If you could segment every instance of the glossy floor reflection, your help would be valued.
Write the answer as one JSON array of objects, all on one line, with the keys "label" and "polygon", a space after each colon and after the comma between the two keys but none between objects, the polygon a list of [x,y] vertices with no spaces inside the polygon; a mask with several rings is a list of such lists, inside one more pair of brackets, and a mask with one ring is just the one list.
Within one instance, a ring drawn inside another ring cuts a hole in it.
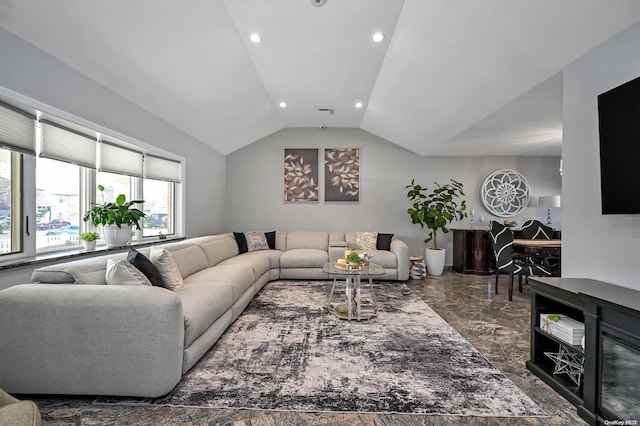
[{"label": "glossy floor reflection", "polygon": [[526,284],[522,295],[515,289],[512,303],[506,299],[507,276],[500,278],[500,295],[493,294],[495,277],[467,275],[446,271],[443,276],[408,281],[407,285],[474,346],[495,366],[536,402],[550,417],[541,419],[529,418],[516,418],[401,415],[391,414],[348,414],[281,412],[250,410],[232,410],[168,407],[107,407],[90,405],[93,399],[59,398],[52,399],[28,397],[39,405],[45,425],[231,425],[235,426],[254,425],[395,425],[575,425],[586,424],[577,416],[575,408],[525,368],[529,352],[530,293]]}]

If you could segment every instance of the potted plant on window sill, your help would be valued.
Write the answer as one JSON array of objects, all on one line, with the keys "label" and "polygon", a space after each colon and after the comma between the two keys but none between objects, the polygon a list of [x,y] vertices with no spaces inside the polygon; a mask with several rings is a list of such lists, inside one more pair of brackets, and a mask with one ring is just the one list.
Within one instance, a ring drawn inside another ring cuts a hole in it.
[{"label": "potted plant on window sill", "polygon": [[104,186],[100,185],[97,187],[101,194],[103,200],[102,204],[92,203],[93,207],[82,216],[85,222],[90,222],[97,227],[102,226],[102,234],[107,244],[107,248],[122,246],[128,244],[131,238],[133,227],[140,231],[140,220],[147,215],[133,205],[138,204],[142,204],[145,200],[136,200],[126,201],[126,196],[123,194],[117,195],[115,202],[104,202]]},{"label": "potted plant on window sill", "polygon": [[405,187],[409,189],[407,196],[413,205],[407,211],[414,223],[431,230],[426,238],[425,243],[433,242],[433,248],[426,248],[426,265],[430,275],[441,275],[444,269],[446,250],[437,246],[437,231],[448,233],[448,225],[455,219],[461,220],[467,216],[465,199],[458,204],[458,199],[465,195],[463,191],[463,184],[451,178],[451,182],[443,185],[434,182],[435,188],[429,193],[427,188],[415,183],[413,178],[410,184]]},{"label": "potted plant on window sill", "polygon": [[84,232],[79,235],[79,237],[82,241],[84,249],[88,251],[93,250],[95,250],[96,244],[96,240],[100,238],[100,234],[97,232]]}]

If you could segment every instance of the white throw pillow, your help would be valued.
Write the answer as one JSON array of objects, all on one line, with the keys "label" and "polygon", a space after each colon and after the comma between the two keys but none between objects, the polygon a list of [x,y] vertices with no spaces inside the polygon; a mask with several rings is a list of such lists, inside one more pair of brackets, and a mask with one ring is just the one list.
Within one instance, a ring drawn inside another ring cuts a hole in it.
[{"label": "white throw pillow", "polygon": [[150,248],[150,260],[158,270],[164,282],[166,288],[175,291],[182,290],[184,287],[183,279],[179,271],[174,258],[171,252],[165,249],[153,246]]},{"label": "white throw pillow", "polygon": [[105,279],[106,283],[110,285],[146,285],[150,286],[152,285],[148,278],[135,267],[125,259],[120,259],[116,260],[108,258]]},{"label": "white throw pillow", "polygon": [[377,246],[377,240],[378,232],[356,232],[356,244],[358,249],[365,250],[376,250]]},{"label": "white throw pillow", "polygon": [[246,239],[247,247],[247,251],[249,252],[261,250],[268,250],[269,248],[265,233],[263,232],[245,232],[244,234]]}]

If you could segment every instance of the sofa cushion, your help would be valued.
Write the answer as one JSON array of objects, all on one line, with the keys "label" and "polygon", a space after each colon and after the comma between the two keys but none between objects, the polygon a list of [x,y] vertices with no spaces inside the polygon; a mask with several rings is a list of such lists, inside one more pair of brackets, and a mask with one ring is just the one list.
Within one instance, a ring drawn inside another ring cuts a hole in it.
[{"label": "sofa cushion", "polygon": [[148,278],[134,266],[124,259],[108,259],[105,277],[106,284],[111,285],[146,285],[150,286],[152,285]]},{"label": "sofa cushion", "polygon": [[328,232],[310,231],[295,231],[287,233],[286,244],[286,250],[301,249],[313,249],[327,251],[329,242],[328,236]]},{"label": "sofa cushion", "polygon": [[216,265],[222,261],[237,255],[239,255],[238,246],[234,237],[230,233],[227,238],[216,239],[198,243],[199,247],[203,250],[207,259],[208,266],[211,267]]},{"label": "sofa cushion", "polygon": [[285,251],[286,249],[287,232],[284,232],[280,231],[275,233],[275,249],[281,251]]},{"label": "sofa cushion", "polygon": [[293,268],[322,268],[325,263],[328,262],[328,253],[325,248],[324,250],[306,248],[300,248],[302,249],[288,250],[283,253],[280,259],[280,266],[282,269]]},{"label": "sofa cushion", "polygon": [[[398,262],[397,255],[391,251],[381,250],[366,250],[367,254],[373,255],[371,262],[379,265],[386,269],[398,269]],[[365,250],[356,250],[361,254],[365,252]]]},{"label": "sofa cushion", "polygon": [[219,318],[230,308],[233,303],[233,292],[231,287],[227,283],[211,281],[212,282],[195,282],[186,284],[183,290],[176,293],[181,300],[185,325],[184,342],[185,348],[199,337]]},{"label": "sofa cushion", "polygon": [[178,291],[183,289],[183,280],[172,253],[164,248],[153,246],[150,250],[150,260],[158,269],[164,283],[164,287],[173,291]]},{"label": "sofa cushion", "polygon": [[265,254],[271,252],[271,250],[259,250],[261,251],[250,252],[228,259],[220,263],[219,265],[240,265],[249,268],[253,271],[254,281],[256,280],[271,269],[270,257]]},{"label": "sofa cushion", "polygon": [[247,289],[252,288],[254,281],[254,274],[252,269],[240,264],[230,264],[224,265],[220,264],[213,267],[207,268],[198,272],[184,279],[185,286],[191,283],[200,282],[220,282],[227,283],[231,288],[233,292],[233,302],[237,301]]},{"label": "sofa cushion", "polygon": [[135,249],[131,248],[127,255],[127,261],[130,263],[143,273],[150,281],[152,285],[156,286],[165,287],[164,281],[160,273],[155,265],[144,255]]},{"label": "sofa cushion", "polygon": [[376,249],[379,250],[385,250],[390,251],[391,249],[391,241],[393,238],[394,234],[380,233],[378,233],[376,245]]},{"label": "sofa cushion", "polygon": [[201,247],[197,245],[191,245],[191,246],[175,250],[170,250],[172,254],[181,276],[185,277],[189,276],[198,271],[209,267],[209,263],[205,254]]}]

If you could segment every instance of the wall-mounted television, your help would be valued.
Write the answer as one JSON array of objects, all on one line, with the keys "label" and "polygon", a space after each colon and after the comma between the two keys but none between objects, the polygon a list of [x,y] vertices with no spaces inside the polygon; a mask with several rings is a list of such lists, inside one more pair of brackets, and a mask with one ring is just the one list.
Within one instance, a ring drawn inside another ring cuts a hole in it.
[{"label": "wall-mounted television", "polygon": [[602,214],[640,214],[640,76],[599,95],[598,100],[599,133],[600,143],[600,165],[602,208]]}]

